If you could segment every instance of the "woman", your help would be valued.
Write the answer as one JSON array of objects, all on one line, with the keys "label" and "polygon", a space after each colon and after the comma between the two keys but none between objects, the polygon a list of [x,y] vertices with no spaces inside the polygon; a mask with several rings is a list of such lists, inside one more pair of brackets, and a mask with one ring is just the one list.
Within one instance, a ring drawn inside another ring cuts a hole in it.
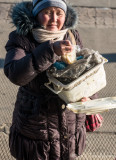
[{"label": "woman", "polygon": [[77,20],[77,16],[74,10],[66,4],[65,0],[33,0],[33,3],[29,2],[25,2],[17,4],[12,10],[12,16],[13,22],[17,29],[9,34],[9,39],[5,47],[7,52],[5,61],[4,70],[5,74],[13,84],[20,86],[18,92],[14,110],[13,115],[12,125],[10,129],[9,143],[10,149],[11,154],[18,160],[74,160],[76,156],[81,155],[84,150],[85,146],[86,129],[85,128],[85,114],[80,114],[76,115],[72,112],[67,109],[64,101],[45,87],[44,83],[48,82],[48,79],[46,75],[46,71],[52,64],[61,59],[61,56],[71,51],[72,51],[71,38],[69,34],[68,29],[70,29],[73,34],[75,38],[76,43],[82,47],[82,44],[78,33],[76,30],[72,30],[75,25]]}]

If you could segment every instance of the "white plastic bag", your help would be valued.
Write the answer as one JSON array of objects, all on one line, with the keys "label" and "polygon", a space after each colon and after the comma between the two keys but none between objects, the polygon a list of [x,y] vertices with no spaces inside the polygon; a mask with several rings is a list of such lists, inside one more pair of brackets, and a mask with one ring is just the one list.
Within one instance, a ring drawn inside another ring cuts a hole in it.
[{"label": "white plastic bag", "polygon": [[61,57],[63,62],[65,62],[67,64],[71,64],[75,62],[76,60],[76,53],[80,51],[80,47],[77,45],[73,45],[72,44],[73,48],[72,52],[66,54],[62,56]]},{"label": "white plastic bag", "polygon": [[102,98],[88,101],[84,102],[81,102],[69,103],[67,106],[68,109],[73,111],[73,112],[78,114],[79,113],[86,113],[88,115],[95,114],[101,112],[108,111],[109,109],[113,109],[115,108],[116,110],[116,97],[105,97],[107,98]]}]

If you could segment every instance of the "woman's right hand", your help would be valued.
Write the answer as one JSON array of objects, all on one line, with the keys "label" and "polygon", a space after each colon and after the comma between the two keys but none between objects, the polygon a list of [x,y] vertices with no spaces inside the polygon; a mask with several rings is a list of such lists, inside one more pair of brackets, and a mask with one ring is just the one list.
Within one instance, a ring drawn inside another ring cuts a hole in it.
[{"label": "woman's right hand", "polygon": [[66,54],[72,52],[73,48],[71,42],[68,40],[64,40],[60,41],[57,41],[53,43],[53,48],[55,53],[59,56],[65,55]]}]

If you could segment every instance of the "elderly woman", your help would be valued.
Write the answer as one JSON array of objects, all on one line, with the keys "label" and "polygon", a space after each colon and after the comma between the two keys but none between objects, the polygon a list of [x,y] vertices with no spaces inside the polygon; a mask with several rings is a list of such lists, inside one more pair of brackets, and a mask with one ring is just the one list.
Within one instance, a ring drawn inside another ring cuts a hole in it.
[{"label": "elderly woman", "polygon": [[12,156],[19,160],[74,160],[76,156],[81,155],[84,150],[85,146],[85,139],[86,135],[85,122],[86,114],[79,114],[77,115],[67,109],[64,101],[45,87],[44,83],[49,81],[46,75],[46,71],[51,65],[60,60],[61,56],[72,51],[72,44],[70,35],[68,31],[70,29],[75,39],[77,45],[83,46],[82,45],[78,32],[79,31],[73,30],[77,20],[77,16],[75,12],[72,8],[67,5],[65,0],[33,0],[33,2],[23,2],[18,4],[12,8],[12,20],[16,27],[16,31],[14,31],[9,35],[9,39],[5,47],[7,52],[5,60],[4,71],[9,80],[16,85],[20,86],[18,92],[14,110],[12,124],[10,129],[9,142],[10,151]]}]

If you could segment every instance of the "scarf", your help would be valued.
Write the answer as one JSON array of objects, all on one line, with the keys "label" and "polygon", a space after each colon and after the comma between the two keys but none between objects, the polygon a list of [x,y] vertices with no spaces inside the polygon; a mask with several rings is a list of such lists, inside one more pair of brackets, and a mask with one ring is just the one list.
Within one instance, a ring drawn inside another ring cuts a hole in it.
[{"label": "scarf", "polygon": [[32,33],[35,40],[39,43],[40,43],[50,40],[58,41],[59,40],[63,40],[64,36],[66,33],[68,29],[66,29],[58,31],[49,31],[44,29],[36,28],[32,30]]}]

